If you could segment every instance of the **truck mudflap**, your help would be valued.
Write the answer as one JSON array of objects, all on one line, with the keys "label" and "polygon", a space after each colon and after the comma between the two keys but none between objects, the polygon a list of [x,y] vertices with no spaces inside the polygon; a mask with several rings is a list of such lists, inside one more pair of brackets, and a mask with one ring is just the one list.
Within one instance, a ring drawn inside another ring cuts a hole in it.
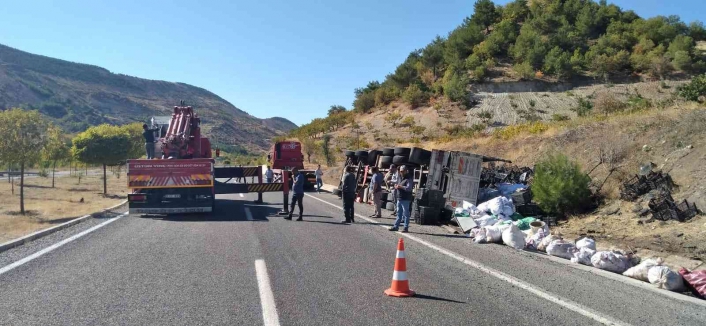
[{"label": "truck mudflap", "polygon": [[210,188],[178,188],[176,189],[147,189],[138,191],[128,195],[128,208],[130,214],[166,214],[189,213],[209,213],[214,211],[215,198]]}]

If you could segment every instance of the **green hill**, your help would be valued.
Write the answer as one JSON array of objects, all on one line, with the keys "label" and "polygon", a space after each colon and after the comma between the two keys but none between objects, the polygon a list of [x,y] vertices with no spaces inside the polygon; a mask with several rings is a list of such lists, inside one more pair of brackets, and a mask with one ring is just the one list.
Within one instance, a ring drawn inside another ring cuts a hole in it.
[{"label": "green hill", "polygon": [[184,100],[187,104],[195,107],[203,122],[203,130],[215,143],[230,147],[238,147],[252,151],[261,151],[267,148],[269,139],[283,134],[297,126],[284,118],[260,119],[252,116],[216,95],[204,89],[186,84],[143,79],[111,72],[101,67],[76,63],[28,53],[0,44],[0,109],[19,107],[38,110],[70,133],[81,131],[89,126],[103,123],[122,124],[137,121],[147,121],[148,117],[155,115],[169,115],[173,106]]}]

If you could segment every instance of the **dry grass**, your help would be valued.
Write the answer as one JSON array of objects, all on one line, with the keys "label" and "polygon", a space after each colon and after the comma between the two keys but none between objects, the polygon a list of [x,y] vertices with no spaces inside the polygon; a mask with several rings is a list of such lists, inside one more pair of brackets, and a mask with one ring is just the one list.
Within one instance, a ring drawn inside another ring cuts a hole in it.
[{"label": "dry grass", "polygon": [[23,216],[19,214],[19,180],[15,178],[15,195],[11,194],[11,184],[5,179],[0,179],[0,195],[3,199],[0,203],[0,243],[64,222],[73,218],[92,213],[117,204],[125,199],[127,193],[125,174],[118,178],[108,174],[108,196],[104,197],[102,193],[102,181],[101,176],[94,176],[82,177],[79,185],[76,177],[56,177],[56,188],[51,188],[51,178],[31,178],[25,179],[25,208],[27,213]]}]

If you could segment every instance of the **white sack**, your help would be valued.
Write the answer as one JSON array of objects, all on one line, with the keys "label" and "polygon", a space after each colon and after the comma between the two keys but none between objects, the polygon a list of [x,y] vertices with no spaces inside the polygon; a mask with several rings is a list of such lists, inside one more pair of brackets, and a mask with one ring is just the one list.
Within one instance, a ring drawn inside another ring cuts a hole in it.
[{"label": "white sack", "polygon": [[486,243],[487,241],[486,237],[486,233],[484,229],[480,228],[474,228],[476,229],[472,229],[471,232],[474,236],[474,242],[477,243]]},{"label": "white sack", "polygon": [[664,289],[677,292],[684,290],[684,281],[681,275],[665,266],[656,266],[649,269],[648,277],[649,282],[658,287]]},{"label": "white sack", "polygon": [[485,202],[478,205],[477,209],[483,212],[489,212],[493,215],[499,216],[500,215],[504,215],[508,217],[514,213],[514,207],[511,200],[501,196],[490,200]]},{"label": "white sack", "polygon": [[577,251],[573,253],[573,257],[571,258],[571,262],[591,266],[592,264],[591,260],[592,256],[596,253],[596,251],[586,247],[582,247]]},{"label": "white sack", "polygon": [[573,257],[573,253],[577,250],[574,244],[566,242],[563,240],[553,240],[546,248],[547,254],[554,256],[563,258],[567,259],[571,259]]},{"label": "white sack", "polygon": [[536,250],[540,243],[546,236],[547,232],[543,229],[539,229],[536,233],[527,238],[526,245],[527,248]]},{"label": "white sack", "polygon": [[639,264],[626,270],[623,274],[625,276],[646,282],[649,282],[648,275],[649,270],[653,267],[662,265],[664,259],[660,258],[655,259],[647,259],[643,261]]},{"label": "white sack", "polygon": [[502,240],[502,236],[503,230],[499,227],[501,226],[488,226],[483,228],[486,232],[486,237],[487,241],[493,243],[497,243],[501,241]]},{"label": "white sack", "polygon": [[537,246],[537,250],[541,251],[546,252],[546,247],[552,242],[556,240],[560,240],[563,239],[559,236],[555,235],[549,235],[545,237],[541,240],[541,241]]},{"label": "white sack", "polygon": [[597,268],[621,274],[631,267],[631,263],[629,258],[618,253],[610,251],[601,251],[594,254],[591,260],[592,265]]},{"label": "white sack", "polygon": [[525,235],[516,225],[512,224],[509,229],[503,231],[502,235],[502,239],[505,244],[509,246],[519,250],[525,248]]},{"label": "white sack", "polygon": [[485,216],[475,219],[474,220],[478,226],[482,227],[489,226],[493,225],[498,221],[496,217],[489,215],[485,215]]},{"label": "white sack", "polygon": [[594,239],[588,238],[582,238],[576,242],[576,246],[578,249],[585,248],[592,249],[590,250],[596,251],[596,244]]}]

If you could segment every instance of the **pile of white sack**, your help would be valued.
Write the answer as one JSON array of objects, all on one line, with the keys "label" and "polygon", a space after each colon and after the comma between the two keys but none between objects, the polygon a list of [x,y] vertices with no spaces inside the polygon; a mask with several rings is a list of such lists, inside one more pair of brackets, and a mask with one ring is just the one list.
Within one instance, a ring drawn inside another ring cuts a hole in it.
[{"label": "pile of white sack", "polygon": [[588,238],[583,238],[573,243],[565,241],[559,236],[553,235],[549,235],[544,238],[535,249],[546,252],[549,255],[569,259],[573,262],[624,275],[639,280],[651,283],[659,288],[677,292],[681,292],[685,290],[683,277],[678,273],[665,266],[662,265],[663,261],[661,258],[651,259],[647,259],[638,264],[633,267],[633,256],[620,251],[596,251],[596,244],[594,239]]}]

